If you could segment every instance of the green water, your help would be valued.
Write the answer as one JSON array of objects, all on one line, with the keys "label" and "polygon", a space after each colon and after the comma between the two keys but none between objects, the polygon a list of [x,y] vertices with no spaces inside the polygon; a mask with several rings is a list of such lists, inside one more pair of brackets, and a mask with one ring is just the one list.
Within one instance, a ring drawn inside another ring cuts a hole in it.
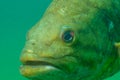
[{"label": "green water", "polygon": [[45,10],[48,6],[51,1],[52,0],[0,0],[0,80],[27,80],[27,79],[21,76],[19,72],[19,66],[20,64],[19,59],[20,53],[24,45],[25,41],[25,37],[26,33],[41,17]]}]

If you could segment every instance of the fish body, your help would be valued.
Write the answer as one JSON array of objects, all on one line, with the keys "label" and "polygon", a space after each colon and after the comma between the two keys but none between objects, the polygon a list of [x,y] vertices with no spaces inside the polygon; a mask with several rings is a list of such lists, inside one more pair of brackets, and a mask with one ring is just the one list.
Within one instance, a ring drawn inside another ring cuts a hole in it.
[{"label": "fish body", "polygon": [[120,0],[66,0],[53,0],[53,1],[48,8],[40,21],[34,26],[30,29],[27,35],[27,38],[26,43],[21,55],[20,59],[23,65],[21,66],[20,71],[22,75],[30,79],[31,80],[101,80],[111,76],[120,71],[120,43],[119,45],[120,40],[120,23],[119,25],[120,19]]}]

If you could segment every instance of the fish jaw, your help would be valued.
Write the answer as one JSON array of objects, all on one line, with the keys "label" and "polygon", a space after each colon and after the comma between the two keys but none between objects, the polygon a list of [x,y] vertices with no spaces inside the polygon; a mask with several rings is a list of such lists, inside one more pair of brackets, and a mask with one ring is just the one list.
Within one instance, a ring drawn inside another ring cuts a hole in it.
[{"label": "fish jaw", "polygon": [[[43,78],[45,78],[41,76],[48,76],[51,77],[48,75],[55,75],[55,73],[64,74],[65,76],[65,73],[58,69],[52,66],[46,65],[47,66],[42,65],[38,66],[29,66],[25,65],[27,66],[23,65],[23,67],[22,65],[20,71],[22,75],[28,78],[32,79],[41,78],[39,79]],[[62,74],[62,76],[63,76],[63,75]],[[44,79],[42,79],[42,80],[43,80]]]},{"label": "fish jaw", "polygon": [[24,53],[22,54],[20,59],[22,64],[20,68],[20,73],[24,76],[30,79],[35,80],[56,80],[57,77],[58,79],[59,80],[63,80],[61,79],[66,80],[67,78],[71,78],[70,75],[72,73],[71,70],[75,70],[76,68],[76,64],[78,64],[74,58],[67,56],[68,57],[56,58],[50,58],[52,57],[46,58],[45,57],[43,58],[44,57],[39,58],[34,54],[29,53],[28,55],[28,53],[26,54]]},{"label": "fish jaw", "polygon": [[[57,74],[58,75],[58,74],[61,75],[56,77],[60,77],[58,78],[63,77],[61,76],[66,75],[66,73],[51,63],[47,62],[44,60],[45,61],[41,60],[34,60],[36,59],[29,60],[31,59],[27,60],[29,58],[21,60],[24,61],[21,63],[23,63],[20,68],[20,73],[24,76],[31,79],[40,80],[44,80],[44,77],[47,77],[46,76],[50,78],[53,77],[54,74],[56,76],[56,72]],[[54,78],[50,79],[52,80]],[[45,79],[46,80],[46,78]]]},{"label": "fish jaw", "polygon": [[28,54],[25,53],[22,53],[21,57],[20,58],[22,65],[21,63],[20,69],[20,73],[24,76],[29,78],[33,77],[37,77],[38,75],[39,73],[39,75],[45,73],[50,73],[52,71],[60,71],[60,69],[59,69],[52,64],[50,64],[50,63],[45,60],[47,59],[38,59],[36,55],[34,54],[28,53],[30,54],[26,53]]}]

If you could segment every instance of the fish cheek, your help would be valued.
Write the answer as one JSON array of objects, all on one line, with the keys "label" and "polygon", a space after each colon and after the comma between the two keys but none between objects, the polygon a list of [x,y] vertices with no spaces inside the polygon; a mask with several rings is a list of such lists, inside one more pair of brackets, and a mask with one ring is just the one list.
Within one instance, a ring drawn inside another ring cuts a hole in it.
[{"label": "fish cheek", "polygon": [[[73,55],[76,59],[78,62],[78,67],[79,65],[78,70],[78,71],[80,70],[79,74],[84,75],[85,75],[86,72],[87,75],[90,75],[90,72],[95,72],[95,69],[96,71],[98,65],[102,62],[103,58],[101,55],[101,53],[100,53],[98,48],[97,50],[97,40],[96,38],[89,28],[85,28],[87,29],[83,29],[78,32],[78,36],[79,35],[76,39],[77,39],[76,42],[77,43],[72,46],[73,50],[74,48],[74,53]],[[83,72],[81,71],[85,71],[85,73],[81,73]]]}]

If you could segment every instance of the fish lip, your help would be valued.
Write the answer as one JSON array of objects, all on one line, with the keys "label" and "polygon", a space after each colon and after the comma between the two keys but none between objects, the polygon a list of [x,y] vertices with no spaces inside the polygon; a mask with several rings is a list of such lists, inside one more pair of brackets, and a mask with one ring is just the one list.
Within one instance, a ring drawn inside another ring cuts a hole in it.
[{"label": "fish lip", "polygon": [[27,60],[29,61],[25,61],[22,65],[22,67],[27,66],[37,68],[40,66],[50,66],[60,70],[62,70],[60,67],[51,62],[39,60]]},{"label": "fish lip", "polygon": [[55,61],[61,59],[67,56],[71,56],[69,55],[63,55],[65,56],[57,57],[58,58],[52,57],[47,57],[33,58],[27,58],[29,57],[25,58],[27,57],[21,58],[20,57],[21,64],[20,69],[24,69],[23,68],[25,69],[27,67],[37,68],[41,68],[41,66],[48,67],[46,66],[50,67],[49,66],[53,68],[64,72],[64,69],[62,65],[64,64],[58,62],[61,62],[59,61]]},{"label": "fish lip", "polygon": [[39,73],[40,75],[46,73],[50,73],[51,71],[55,71],[60,72],[58,71],[62,72],[64,71],[57,66],[53,64],[51,63],[53,62],[49,63],[51,62],[41,61],[27,61],[25,62],[22,64],[21,63],[20,69],[20,73],[24,76],[29,78],[37,76]]},{"label": "fish lip", "polygon": [[53,66],[53,64],[45,61],[27,61],[23,63],[23,65],[34,66],[46,65],[50,65]]}]

